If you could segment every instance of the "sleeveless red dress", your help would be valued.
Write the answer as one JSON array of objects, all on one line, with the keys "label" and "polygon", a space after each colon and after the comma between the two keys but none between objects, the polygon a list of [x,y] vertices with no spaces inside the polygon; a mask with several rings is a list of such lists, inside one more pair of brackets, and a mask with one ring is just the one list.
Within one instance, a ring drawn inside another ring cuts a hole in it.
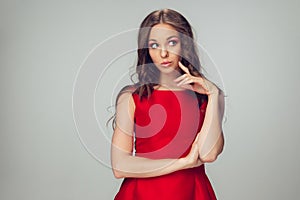
[{"label": "sleeveless red dress", "polygon": [[[149,99],[145,98],[140,100],[138,94],[133,94],[133,98],[135,103],[135,111],[134,115],[135,125],[135,155],[152,159],[173,158],[185,157],[189,152],[191,145],[197,134],[200,130],[204,119],[207,101],[201,102],[195,93],[189,90],[154,90]],[[169,174],[156,177],[144,178],[125,178],[123,181],[119,191],[115,197],[115,200],[215,200],[216,198],[213,189],[205,172],[205,165],[198,166],[200,167],[181,170]]]}]

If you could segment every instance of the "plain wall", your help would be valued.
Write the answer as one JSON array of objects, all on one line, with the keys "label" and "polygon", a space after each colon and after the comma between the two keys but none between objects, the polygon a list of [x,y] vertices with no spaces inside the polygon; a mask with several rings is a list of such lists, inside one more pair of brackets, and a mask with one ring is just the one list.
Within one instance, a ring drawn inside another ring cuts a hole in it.
[{"label": "plain wall", "polygon": [[[119,187],[120,181],[114,178],[110,168],[97,161],[84,147],[78,136],[73,117],[72,104],[73,85],[80,66],[93,48],[111,36],[126,30],[138,27],[142,19],[151,11],[162,8],[172,8],[182,13],[190,22],[195,29],[198,40],[215,62],[222,77],[227,95],[226,110],[227,121],[224,125],[225,141],[225,150],[216,162],[207,165],[207,173],[219,199],[226,200],[270,199],[274,200],[289,199],[296,199],[299,193],[300,178],[298,171],[300,167],[299,122],[300,107],[298,105],[300,98],[299,92],[300,14],[300,1],[257,1],[194,1],[186,2],[162,1],[158,2],[148,1],[58,1],[1,1],[0,3],[0,70],[1,94],[0,159],[0,199],[10,200],[21,199],[27,200],[78,199],[112,199]],[[99,102],[98,109],[104,112],[108,105]],[[129,67],[127,62],[123,67]]]}]

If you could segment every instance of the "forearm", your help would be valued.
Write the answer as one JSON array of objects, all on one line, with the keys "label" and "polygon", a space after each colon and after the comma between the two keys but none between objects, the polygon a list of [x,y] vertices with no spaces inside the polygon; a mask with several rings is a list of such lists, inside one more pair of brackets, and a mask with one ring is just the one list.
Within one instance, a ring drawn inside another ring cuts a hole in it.
[{"label": "forearm", "polygon": [[199,138],[198,142],[200,159],[206,162],[210,162],[214,161],[221,152],[222,152],[224,144],[224,139],[222,129],[222,122],[224,111],[224,93],[218,90],[212,94],[208,95],[208,103],[206,108],[206,112],[202,127],[199,133]]},{"label": "forearm", "polygon": [[119,178],[130,177],[142,178],[143,177],[152,177],[159,176],[171,173],[178,170],[186,168],[186,163],[184,162],[184,158],[176,159],[151,159],[130,155],[129,153],[121,152],[121,150],[113,150],[116,152],[112,152],[112,162],[113,170],[115,177]]},{"label": "forearm", "polygon": [[135,109],[133,99],[131,94],[124,93],[119,97],[117,107],[116,126],[114,130],[111,147],[111,159],[112,169],[116,178],[133,177],[141,178],[144,177],[152,177],[159,176],[171,173],[178,170],[190,168],[199,166],[204,163],[202,163],[199,158],[198,140],[195,140],[189,153],[186,157],[182,158],[174,159],[150,159],[139,156],[133,156],[132,153],[134,141],[133,131],[134,123],[134,111]]}]

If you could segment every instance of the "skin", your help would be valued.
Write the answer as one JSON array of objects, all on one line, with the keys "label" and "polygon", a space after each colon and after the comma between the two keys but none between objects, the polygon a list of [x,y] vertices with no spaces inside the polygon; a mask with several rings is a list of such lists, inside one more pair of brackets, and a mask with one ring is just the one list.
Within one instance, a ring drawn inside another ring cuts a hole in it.
[{"label": "skin", "polygon": [[[152,29],[149,35],[149,40],[148,44],[149,48],[149,53],[152,60],[160,72],[160,84],[168,87],[171,89],[181,89],[172,81],[179,75],[178,68],[178,64],[180,60],[181,47],[181,43],[180,41],[178,32],[171,26],[167,24],[156,24]],[[171,62],[171,64],[167,66],[162,65],[163,62]]]},{"label": "skin", "polygon": [[[197,143],[199,151],[199,157],[201,161],[208,162],[212,162],[216,160],[218,155],[223,151],[224,143],[224,138],[222,128],[222,121],[224,113],[224,94],[211,82],[205,78],[192,76],[189,72],[188,69],[179,62],[179,67],[186,73],[173,81],[177,83],[177,86],[184,88],[189,89],[202,94],[206,94],[208,97],[208,103],[206,108],[206,112],[203,124],[201,129],[198,135],[198,139]],[[191,86],[190,83],[195,83]]]},{"label": "skin", "polygon": [[[154,160],[132,155],[133,147],[133,139],[134,115],[135,105],[132,96],[130,92],[122,94],[119,99],[116,114],[117,114],[117,125],[113,134],[111,150],[113,171],[116,178],[133,177],[154,177],[170,173],[175,171],[199,166],[206,162],[212,162],[216,160],[218,155],[223,151],[224,140],[221,123],[224,112],[224,96],[214,84],[205,78],[192,76],[189,72],[187,68],[180,63],[180,59],[181,45],[178,34],[174,28],[167,24],[158,24],[153,27],[149,36],[149,53],[153,62],[160,72],[160,85],[157,89],[163,90],[167,89],[178,90],[188,89],[199,93],[208,95],[208,101],[205,118],[201,129],[192,145],[190,152],[186,157],[177,159],[158,159]],[[178,71],[179,67],[186,73],[181,75]],[[167,61],[168,65],[161,64]],[[122,117],[125,112],[126,118]],[[124,123],[124,126],[118,121]],[[195,83],[192,85],[189,83]]]}]

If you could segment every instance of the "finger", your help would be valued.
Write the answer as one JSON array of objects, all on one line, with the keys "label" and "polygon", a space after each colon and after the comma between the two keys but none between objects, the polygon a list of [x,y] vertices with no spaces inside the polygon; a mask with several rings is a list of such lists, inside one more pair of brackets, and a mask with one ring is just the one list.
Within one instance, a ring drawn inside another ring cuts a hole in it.
[{"label": "finger", "polygon": [[202,87],[206,90],[205,91],[209,92],[210,88],[210,85],[213,85],[213,83],[204,77],[201,77],[201,83]]},{"label": "finger", "polygon": [[205,92],[208,92],[208,90],[209,92],[208,87],[205,82],[201,81],[203,82],[200,82],[199,84]]},{"label": "finger", "polygon": [[195,143],[197,143],[199,138],[199,134],[197,134],[195,139],[194,142]]},{"label": "finger", "polygon": [[189,84],[185,84],[187,85],[180,85],[178,86],[184,89],[191,90],[193,91],[193,87]]},{"label": "finger", "polygon": [[187,74],[183,74],[185,75],[182,75],[175,79],[174,82],[178,82],[182,80],[187,77]]},{"label": "finger", "polygon": [[193,154],[195,158],[196,157],[199,155],[197,155],[199,152],[199,148],[197,144],[198,143],[193,143],[191,149],[192,156]]},{"label": "finger", "polygon": [[203,162],[198,158],[197,162],[197,166],[199,166],[203,164]]},{"label": "finger", "polygon": [[180,68],[186,73],[190,75],[190,73],[187,67],[185,67],[179,60],[179,64],[178,62]]},{"label": "finger", "polygon": [[185,78],[176,84],[179,86],[179,85],[183,85],[187,83],[185,82],[187,82],[191,79],[188,77]]},{"label": "finger", "polygon": [[182,80],[182,81],[177,84],[178,85],[190,84],[195,82],[194,78],[192,77],[188,77]]}]

